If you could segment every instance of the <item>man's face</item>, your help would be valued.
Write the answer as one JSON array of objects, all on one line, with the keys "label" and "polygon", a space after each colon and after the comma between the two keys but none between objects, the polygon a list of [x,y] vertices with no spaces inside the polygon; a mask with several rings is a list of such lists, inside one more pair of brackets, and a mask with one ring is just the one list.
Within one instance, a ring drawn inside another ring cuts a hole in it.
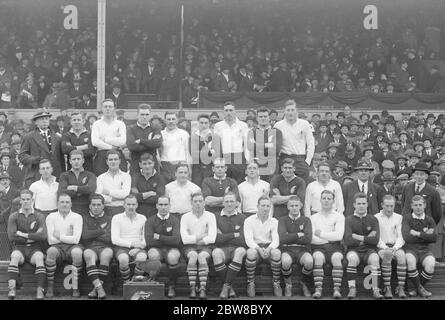
[{"label": "man's face", "polygon": [[268,112],[262,112],[258,113],[257,119],[259,126],[266,127],[270,125],[270,118]]},{"label": "man's face", "polygon": [[326,133],[327,131],[327,127],[326,126],[322,126],[319,128],[321,133]]},{"label": "man's face", "polygon": [[170,208],[170,204],[168,199],[166,198],[161,198],[163,197],[159,198],[158,199],[158,203],[157,201],[156,207],[158,211],[158,214],[162,216],[166,216],[169,212]]},{"label": "man's face", "polygon": [[197,196],[195,196],[192,200],[192,207],[194,212],[203,212],[204,210],[204,205],[205,205],[203,196],[199,195]]},{"label": "man's face", "polygon": [[410,160],[412,166],[415,166],[418,162],[419,164],[420,159],[417,157],[411,157]]},{"label": "man's face", "polygon": [[357,171],[358,177],[360,180],[364,182],[368,180],[370,176],[370,170],[362,169]]},{"label": "man's face", "polygon": [[344,112],[346,116],[350,115],[351,111],[350,107],[347,106],[344,108]]},{"label": "man's face", "polygon": [[143,174],[149,174],[153,172],[154,166],[154,161],[150,160],[145,160],[140,162],[139,163],[140,168]]},{"label": "man's face", "polygon": [[297,119],[297,110],[296,105],[292,104],[294,105],[288,105],[286,106],[284,111],[285,117],[288,121],[293,121]]},{"label": "man's face", "polygon": [[367,210],[368,203],[366,198],[357,198],[354,203],[353,205],[354,205],[355,210],[358,214],[362,215],[366,214]]},{"label": "man's face", "polygon": [[61,212],[67,213],[68,212],[71,210],[72,203],[71,198],[70,196],[60,196],[58,202],[58,210]]},{"label": "man's face", "polygon": [[229,122],[230,122],[234,120],[236,116],[235,107],[232,105],[227,105],[225,106],[224,107],[224,119]]},{"label": "man's face", "polygon": [[39,172],[43,178],[48,178],[52,175],[53,169],[51,163],[47,162],[39,165]]},{"label": "man's face", "polygon": [[171,129],[171,130],[176,128],[177,124],[177,118],[175,114],[168,114],[165,119],[167,128]]},{"label": "man's face", "polygon": [[426,206],[425,202],[423,200],[419,200],[417,201],[412,201],[411,208],[413,209],[413,213],[417,216],[420,216],[425,212]]},{"label": "man's face", "polygon": [[112,154],[107,157],[107,164],[109,169],[111,170],[115,170],[119,169],[119,166],[121,161],[118,155],[116,154]]},{"label": "man's face", "polygon": [[20,202],[22,209],[30,210],[33,206],[33,199],[31,195],[29,194],[22,194],[20,197]]},{"label": "man's face", "polygon": [[83,168],[84,161],[84,157],[79,154],[73,154],[70,158],[70,163],[73,169],[79,169]]},{"label": "man's face", "polygon": [[346,135],[347,134],[349,130],[348,127],[344,126],[342,128],[341,126],[341,131],[343,135]]},{"label": "man's face", "polygon": [[288,211],[289,209],[289,214],[292,216],[298,216],[300,213],[300,209],[302,208],[302,204],[300,201],[294,200],[289,200],[287,205]]},{"label": "man's face", "polygon": [[131,215],[136,214],[136,210],[138,206],[138,203],[136,198],[127,198],[126,200],[125,198],[124,205],[125,212],[128,216],[129,213]]},{"label": "man's face", "polygon": [[289,178],[293,176],[294,174],[294,166],[292,164],[286,163],[282,165],[282,170],[283,176]]},{"label": "man's face", "polygon": [[4,166],[9,166],[10,162],[10,157],[8,156],[3,156],[1,159],[1,164]]},{"label": "man's face", "polygon": [[430,148],[431,146],[431,141],[429,140],[425,140],[424,143],[424,147],[426,148]]},{"label": "man's face", "polygon": [[10,186],[10,179],[6,178],[4,178],[0,180],[0,184],[6,189]]},{"label": "man's face", "polygon": [[255,163],[249,163],[246,169],[246,175],[250,178],[257,178],[259,175],[259,169],[257,164]]},{"label": "man's face", "polygon": [[78,114],[74,114],[76,115],[72,115],[70,120],[72,128],[75,130],[80,130],[83,128],[85,121],[82,116],[83,115]]},{"label": "man's face", "polygon": [[176,180],[180,182],[184,182],[187,181],[189,175],[188,168],[186,167],[180,167],[176,170],[175,177],[176,175]]},{"label": "man's face", "polygon": [[271,207],[271,201],[268,199],[263,199],[265,200],[261,200],[258,205],[258,217],[263,218],[265,218],[269,216],[269,214]]},{"label": "man's face", "polygon": [[230,212],[232,212],[236,210],[237,205],[237,201],[235,196],[233,195],[226,195],[225,197],[224,195],[223,203],[225,211]]},{"label": "man's face", "polygon": [[138,112],[138,120],[137,120],[140,125],[144,127],[148,125],[149,124],[149,120],[150,110],[146,109],[140,109]]},{"label": "man's face", "polygon": [[42,117],[37,119],[36,118],[35,123],[36,125],[39,129],[44,130],[48,129],[50,122],[50,117]]},{"label": "man's face", "polygon": [[424,183],[428,177],[428,174],[422,171],[417,170],[416,172],[415,170],[412,176],[416,183],[420,185]]},{"label": "man's face", "polygon": [[327,210],[332,210],[334,203],[334,195],[325,193],[321,195],[321,205],[322,209]]},{"label": "man's face", "polygon": [[384,200],[382,205],[383,213],[387,215],[391,215],[394,211],[395,205],[395,201],[392,199],[388,199]]},{"label": "man's face", "polygon": [[210,126],[210,122],[209,119],[205,118],[200,118],[199,121],[198,125],[199,131],[206,131],[208,130]]},{"label": "man's face", "polygon": [[274,112],[270,114],[270,120],[275,121],[276,120],[278,115],[276,115],[278,114]]},{"label": "man's face", "polygon": [[213,167],[213,171],[215,175],[219,178],[223,177],[225,174],[227,170],[225,163],[217,162],[216,162]]},{"label": "man's face", "polygon": [[327,166],[323,165],[319,167],[318,172],[318,176],[320,181],[328,181],[330,178],[330,168]]},{"label": "man's face", "polygon": [[112,101],[108,101],[103,103],[102,111],[105,116],[110,116],[114,115],[115,107],[114,108],[114,103]]},{"label": "man's face", "polygon": [[104,211],[105,206],[101,199],[92,199],[89,205],[89,208],[92,215],[96,217],[100,216]]},{"label": "man's face", "polygon": [[417,132],[419,133],[423,133],[424,131],[424,126],[420,125],[418,126],[417,127]]}]

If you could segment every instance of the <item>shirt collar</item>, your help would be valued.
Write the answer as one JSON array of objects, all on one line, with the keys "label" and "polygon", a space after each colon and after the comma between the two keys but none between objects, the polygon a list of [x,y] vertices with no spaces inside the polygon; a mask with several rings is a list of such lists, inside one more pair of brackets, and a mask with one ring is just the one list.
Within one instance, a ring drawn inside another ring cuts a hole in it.
[{"label": "shirt collar", "polygon": [[144,127],[139,124],[139,122],[137,122],[137,126],[143,129],[145,129],[149,127],[150,127],[150,123],[149,123]]},{"label": "shirt collar", "polygon": [[367,213],[364,215],[363,216],[359,215],[354,211],[354,214],[353,215],[359,218],[363,218],[367,216]]},{"label": "shirt collar", "polygon": [[[155,169],[153,169],[153,173],[149,176],[147,180],[151,178],[157,173]],[[144,177],[145,177],[142,172],[142,170],[140,170],[140,174]]]},{"label": "shirt collar", "polygon": [[426,183],[425,181],[424,183],[423,183],[420,185],[419,186],[416,182],[415,185],[415,189],[416,191],[417,187],[420,187],[420,191],[421,190],[425,187]]},{"label": "shirt collar", "polygon": [[[55,183],[56,181],[56,177],[52,176],[51,175],[52,182],[50,183]],[[41,177],[40,180],[42,182],[44,182],[43,177]]]},{"label": "shirt collar", "polygon": [[414,214],[414,211],[412,214],[413,219],[422,220],[426,219],[425,218],[425,213],[424,213],[419,217]]},{"label": "shirt collar", "polygon": [[293,221],[294,221],[298,220],[301,216],[301,211],[298,216],[294,218],[294,217],[289,214],[288,215],[289,219]]},{"label": "shirt collar", "polygon": [[165,217],[161,216],[158,212],[157,215],[157,216],[160,220],[164,221],[169,219],[170,215],[170,213],[168,213]]},{"label": "shirt collar", "polygon": [[227,177],[226,173],[222,178],[219,178],[214,174],[213,178],[216,180],[221,181],[226,179]]},{"label": "shirt collar", "polygon": [[43,130],[39,128],[38,129],[41,134],[45,134],[49,132],[50,131],[48,127],[46,130]]},{"label": "shirt collar", "polygon": [[[86,170],[82,167],[81,169],[80,167],[80,173]],[[69,170],[74,173],[73,167],[72,169]]]},{"label": "shirt collar", "polygon": [[102,215],[97,216],[94,216],[91,212],[91,210],[89,213],[91,217],[96,219],[104,216],[105,214],[104,210],[101,214]]},{"label": "shirt collar", "polygon": [[[81,134],[88,131],[86,129],[84,126],[82,130],[80,133]],[[76,134],[73,128],[72,128],[68,131],[71,133]]]},{"label": "shirt collar", "polygon": [[[31,214],[35,214],[34,207],[33,209],[32,207],[30,215]],[[19,211],[19,213],[24,214],[22,208],[20,208]]]},{"label": "shirt collar", "polygon": [[230,214],[224,209],[222,209],[221,212],[221,216],[225,216],[229,217],[234,216],[238,214],[237,210],[233,211],[235,212]]}]

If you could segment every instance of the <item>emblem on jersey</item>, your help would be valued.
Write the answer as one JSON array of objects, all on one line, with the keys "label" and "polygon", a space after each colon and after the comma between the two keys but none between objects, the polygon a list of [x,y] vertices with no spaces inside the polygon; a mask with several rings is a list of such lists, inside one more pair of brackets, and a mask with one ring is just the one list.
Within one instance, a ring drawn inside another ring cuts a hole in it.
[{"label": "emblem on jersey", "polygon": [[106,228],[107,224],[107,222],[104,223],[99,226],[103,229]]},{"label": "emblem on jersey", "polygon": [[240,228],[239,224],[238,226],[237,224],[235,227],[235,230],[239,230]]},{"label": "emblem on jersey", "polygon": [[153,182],[153,187],[156,187],[157,185],[156,181],[154,184]]},{"label": "emblem on jersey", "polygon": [[88,138],[87,137],[85,138],[84,139],[85,144],[87,141],[88,143]]},{"label": "emblem on jersey", "polygon": [[423,232],[426,232],[428,229],[429,228],[425,227],[423,228]]},{"label": "emblem on jersey", "polygon": [[171,232],[172,230],[172,226],[171,228],[170,226],[166,228],[167,233],[168,232]]},{"label": "emblem on jersey", "polygon": [[82,184],[85,184],[87,181],[87,177],[84,177],[82,180]]},{"label": "emblem on jersey", "polygon": [[370,231],[371,229],[370,225],[369,227],[368,225],[367,230]]},{"label": "emblem on jersey", "polygon": [[34,229],[35,225],[36,227],[36,221],[32,221],[34,222],[31,222],[30,227],[31,230]]},{"label": "emblem on jersey", "polygon": [[304,226],[305,225],[300,225],[299,228],[301,230],[303,230]]}]

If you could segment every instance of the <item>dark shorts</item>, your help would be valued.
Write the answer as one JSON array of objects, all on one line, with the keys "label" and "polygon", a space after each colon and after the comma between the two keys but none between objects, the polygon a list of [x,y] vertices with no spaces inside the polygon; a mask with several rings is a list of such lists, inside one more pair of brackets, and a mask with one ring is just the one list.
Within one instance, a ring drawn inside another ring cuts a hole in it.
[{"label": "dark shorts", "polygon": [[133,249],[123,247],[115,246],[113,250],[114,251],[114,255],[116,259],[122,254],[127,254],[130,258],[130,260],[133,260],[137,254],[141,252],[145,253],[147,252],[143,249],[137,249],[139,250],[134,256],[130,256],[129,252]]},{"label": "dark shorts", "polygon": [[14,245],[12,251],[18,251],[23,255],[25,262],[28,261],[30,261],[32,256],[37,252],[41,252],[43,255],[44,253],[40,245],[33,243],[35,244],[25,245]]},{"label": "dark shorts", "polygon": [[405,252],[407,254],[409,253],[413,255],[416,259],[418,265],[422,265],[423,261],[429,256],[435,257],[432,251],[428,248],[420,250],[419,249],[415,249],[409,248],[411,249],[406,249]]},{"label": "dark shorts", "polygon": [[319,252],[323,254],[327,263],[331,263],[331,258],[333,254],[337,252],[342,254],[343,256],[343,247],[340,242],[336,243],[329,243],[321,245],[311,245],[312,251],[312,253]]},{"label": "dark shorts", "polygon": [[84,251],[85,250],[89,250],[93,251],[96,255],[99,260],[100,258],[100,256],[103,250],[105,249],[109,249],[113,251],[112,247],[111,246],[101,245],[93,245],[91,246],[85,247]]},{"label": "dark shorts", "polygon": [[294,264],[295,263],[300,263],[302,257],[305,253],[309,253],[310,255],[310,251],[306,248],[308,247],[298,246],[286,246],[281,248],[280,247],[281,253],[282,254],[287,253],[291,258]]},{"label": "dark shorts", "polygon": [[82,250],[84,249],[82,245],[78,244],[74,245],[68,244],[56,244],[49,247],[53,247],[57,249],[58,251],[57,263],[59,264],[63,262],[67,262],[71,263],[72,262],[72,258],[71,253],[73,249],[78,248]]},{"label": "dark shorts", "polygon": [[355,252],[359,258],[359,263],[363,264],[364,265],[368,265],[369,256],[373,253],[377,253],[375,249],[360,250],[360,251],[351,249],[353,250],[348,250],[346,253],[346,257],[349,252]]},{"label": "dark shorts", "polygon": [[212,252],[214,248],[214,246],[212,245],[206,245],[202,246],[198,245],[184,245],[183,249],[183,253],[186,259],[187,259],[188,254],[193,251],[196,251],[198,254],[202,252],[207,252],[210,257]]},{"label": "dark shorts", "polygon": [[223,251],[225,259],[225,263],[226,263],[233,260],[235,251],[238,248],[245,248],[243,247],[231,245],[226,245],[228,246],[224,246],[215,248],[215,249],[219,249]]},{"label": "dark shorts", "polygon": [[160,248],[153,247],[147,250],[147,255],[149,251],[153,250],[157,252],[160,258],[161,263],[162,262],[166,262],[167,261],[167,257],[170,251],[175,250],[173,251],[178,251],[180,254],[180,250],[177,248],[168,248],[164,247]]}]

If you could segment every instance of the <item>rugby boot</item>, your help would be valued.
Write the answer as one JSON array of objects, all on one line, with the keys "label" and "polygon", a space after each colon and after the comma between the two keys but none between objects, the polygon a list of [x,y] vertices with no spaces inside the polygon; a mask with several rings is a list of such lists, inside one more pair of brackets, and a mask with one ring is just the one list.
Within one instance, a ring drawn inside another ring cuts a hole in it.
[{"label": "rugby boot", "polygon": [[45,296],[44,293],[44,289],[41,287],[37,287],[36,299],[39,300],[43,300]]},{"label": "rugby boot", "polygon": [[9,290],[8,295],[8,299],[11,300],[15,299],[16,295],[16,280],[9,280],[8,283],[8,288]]},{"label": "rugby boot", "polygon": [[199,290],[199,298],[202,300],[206,300],[207,298],[206,292],[206,288],[205,286],[201,286]]},{"label": "rugby boot", "polygon": [[194,285],[193,284],[190,288],[190,293],[189,298],[192,299],[196,299],[197,295],[196,297],[196,286]]},{"label": "rugby boot", "polygon": [[87,294],[89,295],[87,295],[89,299],[96,299],[97,297],[97,290],[98,289],[94,288]]},{"label": "rugby boot", "polygon": [[420,296],[424,298],[431,298],[432,294],[432,293],[428,291],[421,285],[420,284],[417,290]]},{"label": "rugby boot", "polygon": [[223,299],[228,299],[229,295],[230,287],[228,284],[224,283],[220,294],[220,298]]},{"label": "rugby boot", "polygon": [[97,296],[98,299],[103,300],[106,298],[106,293],[103,287],[103,285],[101,285],[96,288]]},{"label": "rugby boot", "polygon": [[80,293],[79,289],[73,289],[73,294],[71,295],[75,298],[76,298],[80,297]]},{"label": "rugby boot", "polygon": [[292,297],[292,287],[293,287],[291,278],[289,277],[287,278],[285,278],[285,283],[284,296],[287,297]]},{"label": "rugby boot", "polygon": [[311,296],[315,299],[319,299],[322,298],[322,288],[320,287],[316,287],[315,290],[314,294]]},{"label": "rugby boot", "polygon": [[398,297],[398,298],[402,299],[406,299],[407,297],[407,295],[406,294],[403,286],[398,286],[396,289],[396,293]]},{"label": "rugby boot", "polygon": [[347,298],[353,300],[351,299],[355,299],[357,295],[357,289],[355,287],[351,287],[350,286],[349,291]]},{"label": "rugby boot", "polygon": [[175,287],[172,285],[171,284],[168,288],[168,295],[167,293],[168,298],[174,298],[176,296]]},{"label": "rugby boot", "polygon": [[49,282],[48,283],[46,294],[47,299],[48,298],[50,298],[54,297],[54,284]]},{"label": "rugby boot", "polygon": [[273,284],[273,288],[274,296],[278,297],[282,297],[282,289],[279,281],[274,281]]},{"label": "rugby boot", "polygon": [[255,297],[256,293],[255,288],[255,283],[253,281],[249,281],[251,282],[248,282],[247,287],[247,296],[250,297]]},{"label": "rugby boot", "polygon": [[310,291],[307,285],[305,284],[307,283],[301,282],[301,287],[303,294],[303,296],[307,297],[311,297],[312,296]]},{"label": "rugby boot", "polygon": [[392,299],[393,297],[392,293],[391,288],[390,286],[385,286],[383,292],[384,290],[384,298],[387,299]]},{"label": "rugby boot", "polygon": [[237,297],[236,293],[231,285],[230,284],[229,297],[230,298],[235,298]]},{"label": "rugby boot", "polygon": [[339,288],[334,288],[333,291],[333,298],[336,299],[342,299],[342,296]]},{"label": "rugby boot", "polygon": [[[384,296],[380,293],[380,289],[376,288],[374,289],[373,290],[373,295],[374,299],[378,299],[379,300],[384,298]],[[391,295],[392,297],[392,294]]]}]

